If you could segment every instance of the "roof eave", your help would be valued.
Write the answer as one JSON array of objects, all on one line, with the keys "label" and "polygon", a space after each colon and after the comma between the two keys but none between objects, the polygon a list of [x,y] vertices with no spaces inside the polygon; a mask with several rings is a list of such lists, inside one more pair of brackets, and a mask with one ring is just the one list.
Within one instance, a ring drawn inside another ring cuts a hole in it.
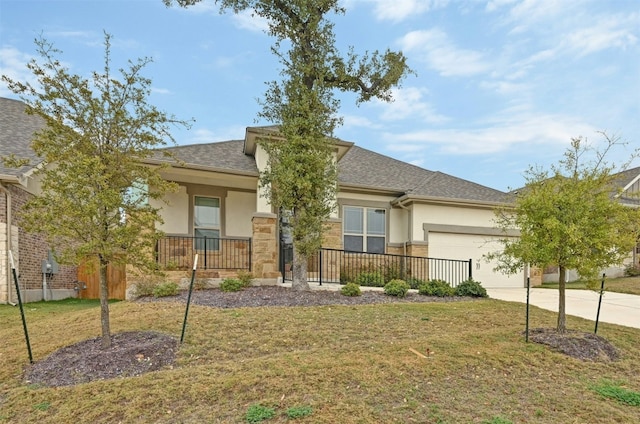
[{"label": "roof eave", "polygon": [[248,171],[235,169],[214,167],[205,166],[186,163],[182,165],[177,164],[166,161],[158,160],[148,159],[144,161],[144,162],[150,165],[161,166],[168,166],[169,168],[182,169],[202,171],[213,172],[219,173],[254,177],[258,177],[259,173],[256,171]]},{"label": "roof eave", "polygon": [[492,208],[499,207],[509,206],[513,204],[507,202],[492,201],[484,200],[486,201],[471,199],[464,199],[429,196],[406,194],[399,197],[390,203],[393,205],[401,205],[407,202],[415,202],[437,204],[443,204],[461,206],[490,207]]}]

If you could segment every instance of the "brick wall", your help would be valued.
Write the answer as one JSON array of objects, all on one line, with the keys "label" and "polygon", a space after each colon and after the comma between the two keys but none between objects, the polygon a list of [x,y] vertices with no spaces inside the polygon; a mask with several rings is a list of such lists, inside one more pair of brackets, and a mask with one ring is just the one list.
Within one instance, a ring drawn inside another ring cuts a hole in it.
[{"label": "brick wall", "polygon": [[[22,288],[26,290],[41,289],[43,280],[42,269],[42,260],[48,257],[49,246],[42,235],[25,232],[20,226],[16,235],[13,229],[13,235],[14,239],[12,248],[20,282]],[[59,273],[52,276],[48,284],[50,289],[73,289],[77,274],[76,267],[59,265]],[[14,225],[19,225],[19,212],[31,195],[19,187],[11,185],[8,187],[12,197],[12,220]],[[2,209],[0,217],[6,224],[6,196],[0,196],[1,200],[0,209]]]}]

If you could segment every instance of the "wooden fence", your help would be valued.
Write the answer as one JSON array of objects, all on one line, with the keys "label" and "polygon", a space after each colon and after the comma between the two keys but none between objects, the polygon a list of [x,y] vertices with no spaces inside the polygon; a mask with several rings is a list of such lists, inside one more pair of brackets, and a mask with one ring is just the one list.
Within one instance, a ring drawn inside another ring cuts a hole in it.
[{"label": "wooden fence", "polygon": [[[100,279],[99,270],[97,262],[93,261],[82,265],[78,269],[77,278],[80,283],[80,287],[86,284],[86,289],[81,289],[78,296],[83,299],[99,299],[100,287]],[[113,299],[124,300],[126,289],[126,270],[125,265],[114,265],[108,265],[107,272],[107,277],[109,292],[109,299]]]}]

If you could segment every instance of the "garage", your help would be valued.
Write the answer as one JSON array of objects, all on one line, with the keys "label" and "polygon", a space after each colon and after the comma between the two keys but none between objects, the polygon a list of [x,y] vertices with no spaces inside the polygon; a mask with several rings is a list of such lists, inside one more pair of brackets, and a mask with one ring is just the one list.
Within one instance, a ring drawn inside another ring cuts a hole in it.
[{"label": "garage", "polygon": [[495,262],[487,262],[482,256],[501,249],[501,245],[495,236],[436,232],[429,232],[428,241],[429,257],[434,258],[473,260],[473,279],[481,283],[486,288],[519,288],[525,286],[525,275],[523,271],[513,275],[506,275],[492,270],[496,266]]}]

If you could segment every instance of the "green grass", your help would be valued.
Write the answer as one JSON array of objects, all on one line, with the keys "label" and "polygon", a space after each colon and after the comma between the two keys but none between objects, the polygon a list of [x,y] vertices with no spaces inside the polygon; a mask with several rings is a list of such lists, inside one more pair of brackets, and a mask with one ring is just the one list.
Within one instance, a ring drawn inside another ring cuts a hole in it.
[{"label": "green grass", "polygon": [[[640,408],[613,401],[592,389],[602,381],[627,381],[626,391],[640,392],[637,368],[640,355],[640,330],[602,323],[598,331],[622,352],[622,360],[612,363],[582,362],[552,351],[541,345],[524,342],[524,305],[491,300],[446,303],[272,308],[211,309],[192,304],[185,340],[174,367],[135,377],[91,382],[73,387],[49,388],[25,384],[21,379],[28,362],[19,312],[15,307],[0,305],[0,423],[122,422],[145,423],[245,423],[252,404],[274,409],[275,415],[265,423],[289,423],[288,411],[292,411],[299,423],[565,423],[640,422]],[[85,303],[51,302],[27,305],[26,311],[34,357],[38,361],[59,348],[100,335],[99,307]],[[153,330],[168,333],[179,339],[185,304],[163,302],[151,303],[119,302],[111,305],[112,331]],[[554,327],[556,318],[552,312],[531,308],[531,327]],[[568,327],[591,332],[592,322],[568,316]],[[304,416],[301,405],[313,412]],[[416,355],[412,349],[428,357]]]},{"label": "green grass", "polygon": [[[622,278],[605,279],[605,291],[622,293],[640,295],[640,277],[620,277]],[[594,282],[576,281],[566,283],[566,289],[595,289],[599,291],[601,286],[601,281],[599,280]],[[543,283],[541,287],[546,288],[557,289],[559,284],[550,282],[548,283]]]},{"label": "green grass", "polygon": [[630,390],[625,388],[618,384],[608,381],[603,381],[593,387],[593,390],[605,398],[613,399],[624,404],[632,406],[640,407],[640,392]]}]

